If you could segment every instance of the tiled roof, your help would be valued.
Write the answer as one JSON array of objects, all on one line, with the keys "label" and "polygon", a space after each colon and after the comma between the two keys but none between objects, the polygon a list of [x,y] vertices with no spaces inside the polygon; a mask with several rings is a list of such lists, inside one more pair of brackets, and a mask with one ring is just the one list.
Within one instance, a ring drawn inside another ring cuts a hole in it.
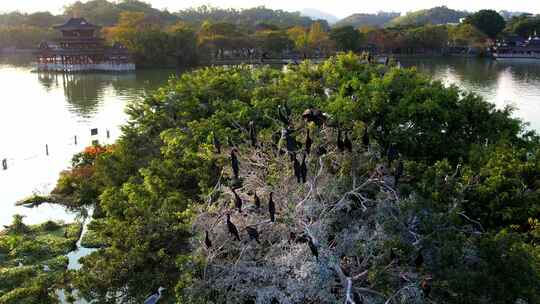
[{"label": "tiled roof", "polygon": [[56,26],[54,28],[59,30],[86,29],[96,29],[99,27],[90,23],[84,18],[70,18],[67,22],[62,25]]}]

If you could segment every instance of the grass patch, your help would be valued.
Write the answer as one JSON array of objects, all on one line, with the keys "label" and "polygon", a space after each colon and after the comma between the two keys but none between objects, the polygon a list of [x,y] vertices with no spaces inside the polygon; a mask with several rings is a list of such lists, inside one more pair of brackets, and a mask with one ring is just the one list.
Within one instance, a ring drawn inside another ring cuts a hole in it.
[{"label": "grass patch", "polygon": [[101,219],[94,219],[88,225],[86,233],[82,236],[81,244],[83,247],[90,248],[101,248],[106,247],[108,243],[105,238],[104,238],[97,233],[97,231],[102,231],[104,230],[99,228],[106,223]]},{"label": "grass patch", "polygon": [[50,291],[56,288],[63,279],[67,269],[68,260],[65,255],[74,249],[82,228],[81,223],[66,224],[48,221],[42,224],[27,226],[21,223],[14,225],[0,232],[0,303],[56,303],[56,296]]}]

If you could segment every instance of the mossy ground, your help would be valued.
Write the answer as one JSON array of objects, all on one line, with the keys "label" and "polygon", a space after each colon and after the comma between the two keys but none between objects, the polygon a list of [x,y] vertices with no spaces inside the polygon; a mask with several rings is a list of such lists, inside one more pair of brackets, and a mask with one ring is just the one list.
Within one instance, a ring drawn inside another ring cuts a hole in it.
[{"label": "mossy ground", "polygon": [[0,303],[55,303],[54,288],[61,281],[65,274],[68,263],[67,253],[74,249],[82,228],[81,223],[63,224],[49,221],[42,224],[29,226],[18,226],[16,230],[11,226],[0,232]]},{"label": "mossy ground", "polygon": [[101,226],[105,224],[103,219],[93,219],[89,224],[86,232],[83,236],[81,242],[81,246],[88,248],[101,248],[107,246],[106,240],[100,236],[97,232]]}]

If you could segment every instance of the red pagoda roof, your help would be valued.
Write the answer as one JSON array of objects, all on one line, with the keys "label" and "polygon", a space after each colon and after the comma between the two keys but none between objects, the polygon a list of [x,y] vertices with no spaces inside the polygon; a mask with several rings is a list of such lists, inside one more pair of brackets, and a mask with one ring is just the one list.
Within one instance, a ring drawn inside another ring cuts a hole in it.
[{"label": "red pagoda roof", "polygon": [[99,27],[90,23],[84,18],[70,18],[67,22],[62,25],[54,26],[55,29],[60,30],[85,30],[98,29]]}]

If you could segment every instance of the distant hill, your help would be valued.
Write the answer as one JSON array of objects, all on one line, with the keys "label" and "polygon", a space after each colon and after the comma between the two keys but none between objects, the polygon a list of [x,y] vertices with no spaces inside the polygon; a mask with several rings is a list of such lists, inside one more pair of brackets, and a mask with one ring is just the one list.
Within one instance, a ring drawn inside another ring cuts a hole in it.
[{"label": "distant hill", "polygon": [[460,19],[465,17],[469,15],[469,13],[464,11],[459,11],[451,9],[445,6],[437,7],[429,9],[421,10],[407,13],[406,15],[396,18],[389,22],[388,26],[392,26],[396,27],[403,26],[409,26],[431,24],[437,25],[440,24],[455,23],[459,23]]},{"label": "distant hill", "polygon": [[512,18],[513,17],[518,17],[524,15],[533,15],[533,14],[526,12],[518,12],[502,10],[503,11],[499,11],[499,14],[506,20],[508,20]]},{"label": "distant hill", "polygon": [[387,23],[396,18],[400,16],[400,13],[390,12],[380,12],[376,14],[370,14],[360,13],[354,14],[343,19],[334,24],[334,27],[351,26],[358,28],[364,26],[383,27]]},{"label": "distant hill", "polygon": [[339,18],[329,13],[325,12],[312,8],[306,8],[301,11],[301,15],[304,16],[309,17],[315,20],[317,20],[321,19],[326,20],[329,24],[333,24],[337,22]]}]

